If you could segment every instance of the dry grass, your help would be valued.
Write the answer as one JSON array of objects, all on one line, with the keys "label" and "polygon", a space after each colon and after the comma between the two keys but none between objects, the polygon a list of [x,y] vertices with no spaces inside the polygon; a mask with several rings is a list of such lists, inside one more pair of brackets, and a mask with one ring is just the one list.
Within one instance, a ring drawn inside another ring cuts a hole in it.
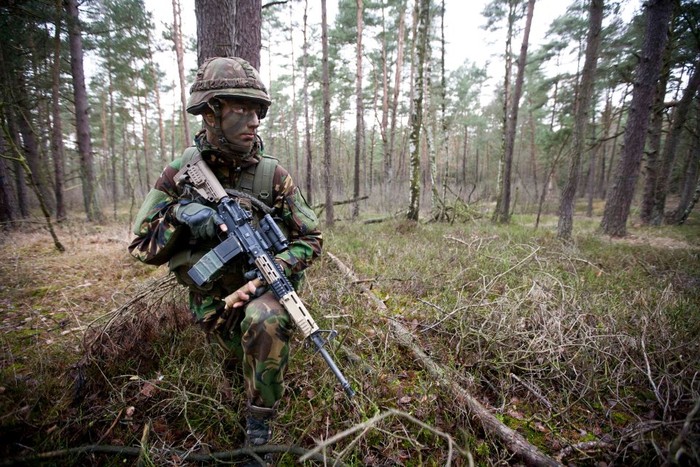
[{"label": "dry grass", "polygon": [[[679,453],[679,459],[697,463],[698,418],[691,413],[700,393],[700,351],[698,347],[700,288],[699,236],[691,230],[635,231],[631,242],[601,240],[585,222],[580,222],[574,244],[560,244],[548,229],[533,231],[526,217],[505,228],[485,222],[423,225],[398,221],[367,225],[342,224],[326,234],[326,248],[344,261],[388,307],[382,312],[324,256],[312,269],[302,297],[321,326],[340,331],[332,346],[336,360],[359,394],[349,403],[322,361],[295,336],[285,395],[275,426],[274,443],[314,448],[349,465],[437,465],[470,463],[470,454],[481,465],[512,463],[510,455],[395,340],[388,322],[395,319],[411,330],[425,351],[495,415],[549,455],[566,463],[591,464],[601,461],[615,465],[661,463]],[[144,463],[181,466],[184,453],[228,452],[241,446],[242,395],[236,377],[222,370],[223,352],[208,345],[199,329],[190,326],[181,289],[163,275],[165,271],[135,263],[126,252],[128,233],[124,227],[92,227],[77,221],[59,228],[67,253],[54,252],[49,236],[41,230],[7,233],[0,254],[2,300],[0,407],[3,457],[91,444],[143,447]],[[92,453],[89,463],[117,463],[120,456]],[[290,466],[297,458],[288,453],[279,462]],[[80,398],[76,399],[76,381],[82,382]]]}]

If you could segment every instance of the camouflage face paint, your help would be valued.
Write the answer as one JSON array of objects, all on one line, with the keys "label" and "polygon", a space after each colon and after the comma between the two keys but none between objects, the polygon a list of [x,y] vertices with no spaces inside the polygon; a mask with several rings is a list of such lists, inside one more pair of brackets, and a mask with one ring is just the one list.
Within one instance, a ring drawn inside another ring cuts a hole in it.
[{"label": "camouflage face paint", "polygon": [[252,149],[255,139],[255,131],[259,124],[258,116],[255,111],[239,113],[226,109],[228,112],[225,111],[221,119],[221,128],[223,136],[226,138],[227,142],[226,148],[238,153],[244,154],[248,153]]}]

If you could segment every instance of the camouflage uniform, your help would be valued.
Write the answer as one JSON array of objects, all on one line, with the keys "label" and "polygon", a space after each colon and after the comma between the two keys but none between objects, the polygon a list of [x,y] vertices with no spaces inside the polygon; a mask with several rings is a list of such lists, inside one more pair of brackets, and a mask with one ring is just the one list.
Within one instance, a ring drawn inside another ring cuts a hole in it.
[{"label": "camouflage uniform", "polygon": [[[134,225],[135,238],[129,247],[130,254],[144,262],[158,265],[167,262],[179,281],[189,287],[189,306],[195,317],[211,338],[230,351],[234,359],[242,362],[244,381],[250,404],[261,407],[274,407],[283,392],[282,381],[289,354],[288,340],[292,324],[289,316],[269,290],[242,307],[225,311],[223,299],[246,283],[245,273],[249,268],[246,257],[229,265],[221,277],[203,288],[197,287],[186,274],[194,263],[218,243],[217,239],[203,241],[194,239],[185,225],[181,225],[173,214],[175,206],[188,194],[175,184],[174,177],[184,163],[181,156],[164,169],[140,210]],[[289,238],[289,248],[276,255],[276,260],[292,283],[298,284],[306,267],[321,254],[322,240],[317,218],[286,170],[277,163],[272,179],[272,198],[268,204],[273,210],[272,215]],[[211,145],[203,129],[195,139],[197,149],[225,188],[237,188],[242,173],[252,165],[258,165],[263,158],[260,143],[256,140],[250,153],[241,158],[233,158]],[[263,215],[247,198],[239,198],[240,205],[252,211],[257,221]],[[204,200],[198,199],[198,203],[207,204]]]}]

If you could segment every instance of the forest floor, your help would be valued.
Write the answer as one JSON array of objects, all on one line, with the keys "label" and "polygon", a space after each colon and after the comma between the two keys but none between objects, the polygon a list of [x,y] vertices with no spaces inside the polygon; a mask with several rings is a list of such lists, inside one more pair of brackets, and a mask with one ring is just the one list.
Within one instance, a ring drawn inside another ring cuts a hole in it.
[{"label": "forest floor", "polygon": [[[329,348],[358,395],[349,402],[322,360],[294,334],[285,395],[274,424],[274,444],[304,448],[351,465],[511,465],[523,461],[455,395],[455,386],[471,395],[489,413],[554,462],[570,465],[656,465],[675,460],[682,465],[698,465],[700,440],[700,221],[697,216],[681,227],[643,228],[632,225],[627,239],[611,239],[595,233],[600,219],[576,218],[573,242],[563,243],[555,238],[555,218],[545,218],[537,231],[531,216],[518,216],[508,226],[496,226],[484,219],[463,223],[413,223],[397,219],[373,224],[341,222],[324,232],[326,254],[309,270],[307,284],[300,294],[321,327],[339,331]],[[99,226],[71,219],[57,228],[67,252],[57,252],[47,232],[38,225],[3,234],[0,258],[0,465],[36,464],[67,465],[184,465],[217,453],[220,459],[234,457],[243,443],[242,425],[245,402],[236,374],[228,374],[221,368],[222,351],[209,345],[200,329],[191,325],[182,289],[166,278],[166,269],[137,264],[126,251],[130,235],[126,220]],[[395,335],[398,328],[408,330],[415,346],[441,370],[440,378]],[[278,456],[279,465],[295,465],[302,450]]]}]

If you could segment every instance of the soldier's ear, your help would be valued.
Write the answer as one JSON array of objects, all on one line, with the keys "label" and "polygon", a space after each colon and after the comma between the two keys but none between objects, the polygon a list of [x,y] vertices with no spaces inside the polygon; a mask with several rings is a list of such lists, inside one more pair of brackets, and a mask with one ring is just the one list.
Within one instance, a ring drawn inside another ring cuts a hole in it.
[{"label": "soldier's ear", "polygon": [[206,108],[202,113],[202,117],[209,126],[215,126],[215,117],[213,111],[210,110],[212,109]]}]

